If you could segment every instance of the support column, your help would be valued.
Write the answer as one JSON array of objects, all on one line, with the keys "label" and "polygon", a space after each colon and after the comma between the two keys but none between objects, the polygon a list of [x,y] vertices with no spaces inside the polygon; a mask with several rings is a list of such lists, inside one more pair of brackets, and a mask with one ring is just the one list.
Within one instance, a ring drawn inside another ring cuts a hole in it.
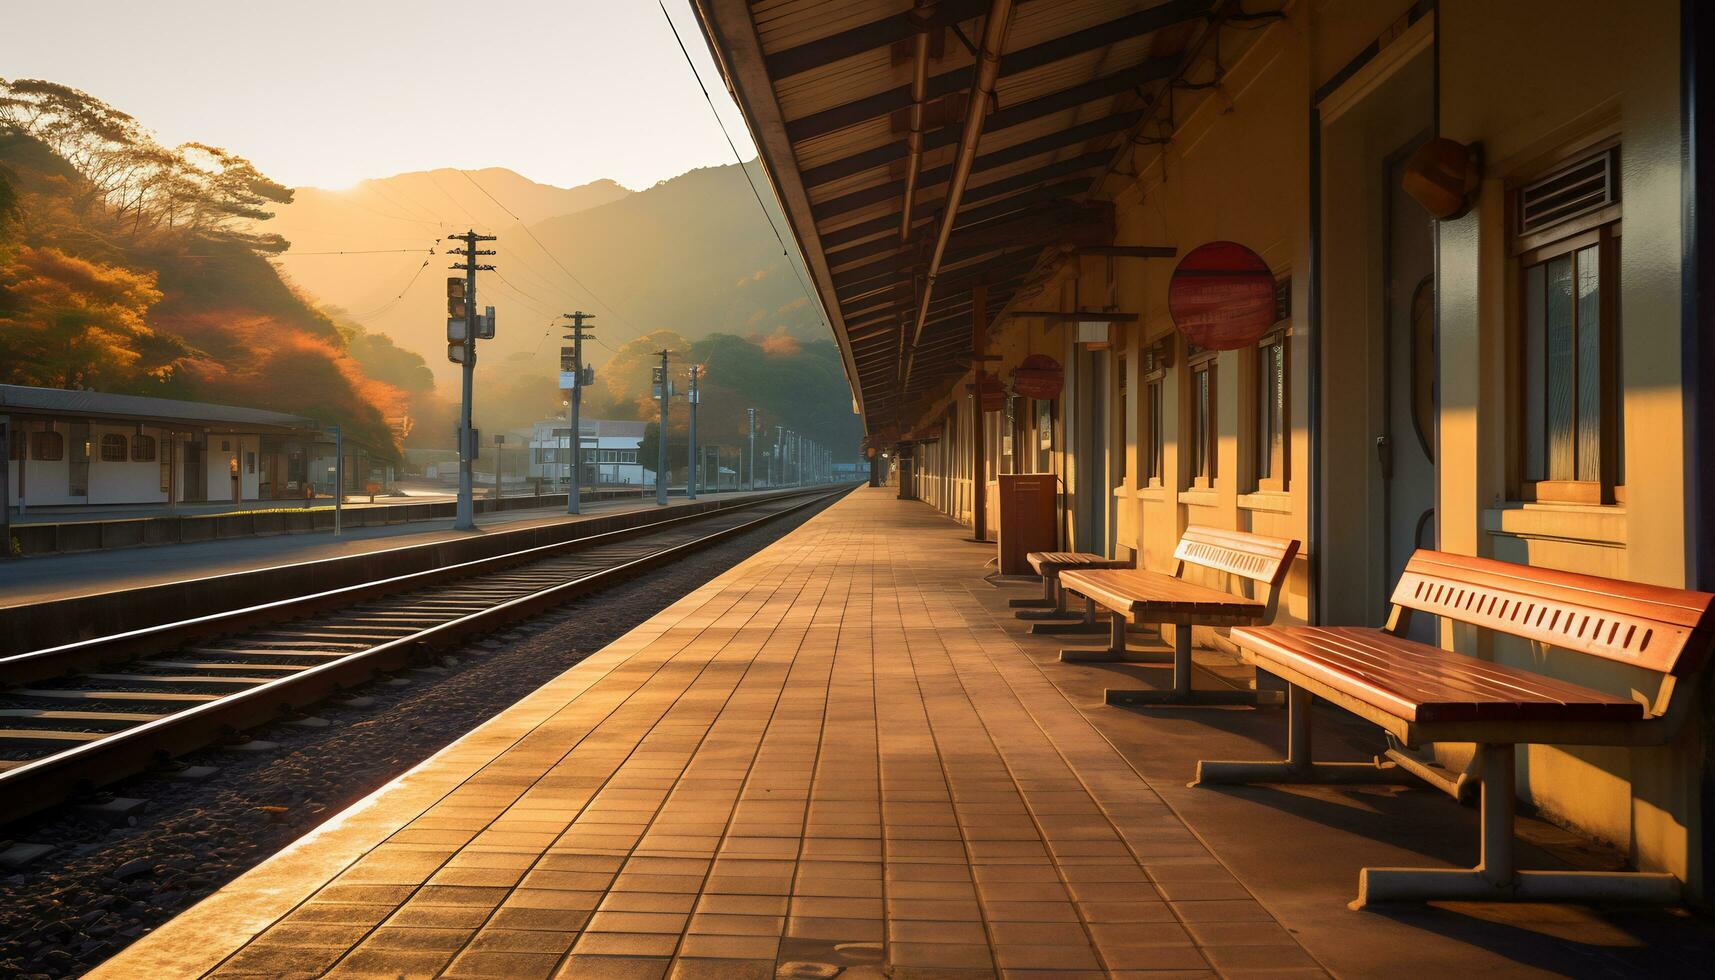
[{"label": "support column", "polygon": [[987,503],[986,499],[985,418],[983,402],[984,391],[983,380],[985,360],[985,343],[987,330],[986,285],[979,284],[972,288],[973,312],[973,366],[975,378],[975,401],[973,421],[972,470],[973,496],[973,537],[979,541],[986,541]]}]

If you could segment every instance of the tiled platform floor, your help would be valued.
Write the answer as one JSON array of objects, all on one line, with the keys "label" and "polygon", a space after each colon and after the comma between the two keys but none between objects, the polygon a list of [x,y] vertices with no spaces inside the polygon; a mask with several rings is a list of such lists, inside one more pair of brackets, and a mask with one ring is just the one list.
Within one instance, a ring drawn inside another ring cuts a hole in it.
[{"label": "tiled platform floor", "polygon": [[[940,977],[1035,971],[1064,975],[1197,973],[1322,975],[1332,955],[1355,974],[1395,962],[1407,943],[1418,966],[1529,972],[1530,930],[1520,946],[1345,909],[1356,867],[1339,846],[1358,853],[1374,842],[1232,794],[1184,790],[1182,764],[1153,781],[1133,756],[1150,754],[1150,733],[1173,733],[1163,753],[1194,758],[1234,737],[1188,712],[1134,724],[1137,714],[1098,705],[1103,673],[1052,663],[1050,645],[1021,636],[1001,608],[1005,596],[982,580],[984,551],[929,508],[863,489],[699,590],[106,964],[99,977],[164,977],[264,975],[566,977]],[[1338,865],[1340,885],[1279,889],[1267,849],[1292,862]],[[1239,849],[1245,874],[1205,843],[1210,837],[1266,844]],[[1211,827],[1188,826],[1171,798],[1189,793]],[[1427,794],[1459,827],[1469,812]],[[1289,930],[1270,910],[1278,905],[1301,922]],[[1254,892],[1246,878],[1267,882],[1279,896]]]}]

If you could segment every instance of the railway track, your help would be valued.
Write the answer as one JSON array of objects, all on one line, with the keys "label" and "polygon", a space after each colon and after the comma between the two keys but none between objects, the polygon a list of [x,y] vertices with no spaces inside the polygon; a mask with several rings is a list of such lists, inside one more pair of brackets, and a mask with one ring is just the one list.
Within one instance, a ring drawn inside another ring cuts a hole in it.
[{"label": "railway track", "polygon": [[54,647],[0,659],[0,824],[87,794],[108,783],[168,763],[172,758],[293,713],[510,621],[521,619],[818,503],[848,488],[777,497],[601,534]]}]

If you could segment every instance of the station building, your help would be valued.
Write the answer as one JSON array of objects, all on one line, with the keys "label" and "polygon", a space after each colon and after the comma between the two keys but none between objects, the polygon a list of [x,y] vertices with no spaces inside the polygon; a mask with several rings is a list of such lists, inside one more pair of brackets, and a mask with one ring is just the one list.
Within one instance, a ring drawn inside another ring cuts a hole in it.
[{"label": "station building", "polygon": [[[303,499],[307,483],[331,493],[334,444],[319,422],[308,418],[259,409],[91,391],[0,385],[0,416],[10,417],[6,498],[12,508],[135,505]],[[347,489],[358,489],[371,468],[366,453],[347,443]]]},{"label": "station building", "polygon": [[[1710,206],[1708,96],[1715,59],[1708,13],[1694,1],[1445,0],[1230,2],[1163,0],[760,2],[695,0],[702,29],[749,126],[839,342],[877,477],[991,538],[1005,519],[997,493],[1002,474],[1051,474],[1056,488],[1052,546],[1136,559],[1141,567],[1173,572],[1175,543],[1189,525],[1239,529],[1303,541],[1280,605],[1279,622],[1380,626],[1393,584],[1414,548],[1427,548],[1676,587],[1710,589],[1715,576],[1710,530],[1715,222],[1696,211]],[[1707,697],[1671,745],[1635,748],[1520,747],[1516,791],[1545,816],[1621,848],[1638,868],[1673,872],[1706,901],[1711,887],[1712,715]],[[1660,676],[1430,620],[1416,628],[1431,643],[1572,680],[1653,691]],[[1470,747],[1440,744],[1432,752],[1452,772],[1467,766]],[[1174,302],[1176,287],[1215,305],[1211,317]]]},{"label": "station building", "polygon": [[[646,471],[639,457],[647,423],[633,420],[580,419],[581,486],[641,486],[652,483],[652,471]],[[529,441],[530,459],[528,475],[532,478],[561,483],[569,482],[571,429],[566,419],[549,419],[534,423]]]}]

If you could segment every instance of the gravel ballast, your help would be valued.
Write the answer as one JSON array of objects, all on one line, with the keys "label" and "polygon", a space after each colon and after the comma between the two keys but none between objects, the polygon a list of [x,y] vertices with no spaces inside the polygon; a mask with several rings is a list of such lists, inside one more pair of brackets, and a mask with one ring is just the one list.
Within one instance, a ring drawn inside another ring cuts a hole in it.
[{"label": "gravel ballast", "polygon": [[144,799],[148,804],[131,825],[116,825],[111,815],[65,805],[37,819],[0,830],[0,852],[15,843],[49,844],[55,850],[19,869],[0,869],[0,975],[66,977],[86,971],[604,646],[694,589],[780,537],[828,505],[830,499],[677,562],[466,645],[427,667],[405,671],[362,687],[350,704],[323,703],[312,711],[328,725],[281,722],[251,732],[263,749],[210,748],[181,758],[188,766],[217,769],[200,780],[148,774],[108,787],[113,796]]}]

